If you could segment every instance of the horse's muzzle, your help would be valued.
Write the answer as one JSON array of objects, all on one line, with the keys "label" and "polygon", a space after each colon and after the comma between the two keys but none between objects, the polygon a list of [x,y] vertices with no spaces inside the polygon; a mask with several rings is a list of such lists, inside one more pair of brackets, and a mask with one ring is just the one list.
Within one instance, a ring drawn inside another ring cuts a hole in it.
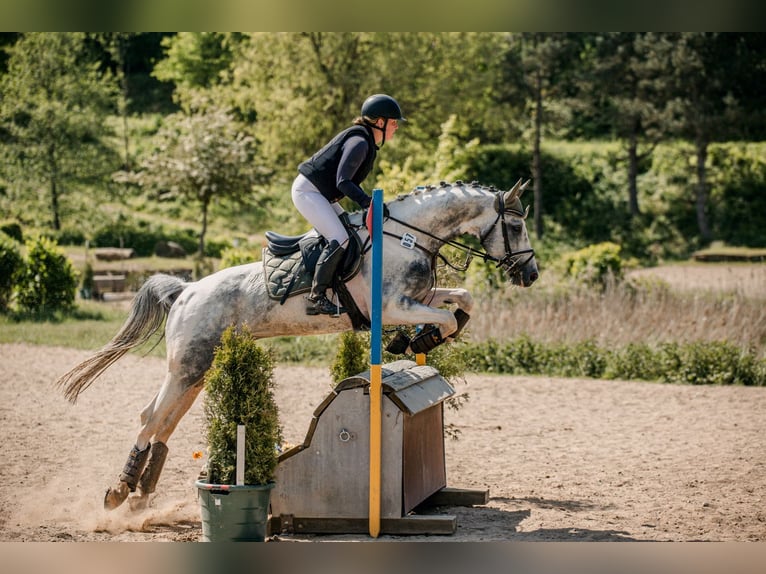
[{"label": "horse's muzzle", "polygon": [[539,273],[533,253],[523,260],[517,259],[506,271],[512,284],[517,286],[528,287],[532,285],[539,277]]}]

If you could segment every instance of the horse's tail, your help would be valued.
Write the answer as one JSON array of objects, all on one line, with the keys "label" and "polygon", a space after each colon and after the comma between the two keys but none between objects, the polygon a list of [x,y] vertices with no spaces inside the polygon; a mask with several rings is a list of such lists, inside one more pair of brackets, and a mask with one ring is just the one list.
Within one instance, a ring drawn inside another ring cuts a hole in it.
[{"label": "horse's tail", "polygon": [[135,297],[128,317],[115,336],[94,355],[79,364],[58,379],[54,384],[59,387],[63,386],[65,396],[70,402],[75,403],[80,393],[89,387],[98,376],[130,350],[143,344],[160,328],[174,302],[188,284],[181,279],[170,275],[157,274],[150,277],[140,288]]}]

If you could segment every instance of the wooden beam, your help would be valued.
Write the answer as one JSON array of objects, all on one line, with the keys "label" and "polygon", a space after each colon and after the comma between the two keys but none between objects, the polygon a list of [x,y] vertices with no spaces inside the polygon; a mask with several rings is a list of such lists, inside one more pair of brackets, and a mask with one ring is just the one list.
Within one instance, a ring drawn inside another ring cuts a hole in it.
[{"label": "wooden beam", "polygon": [[[283,515],[272,517],[270,521],[270,531],[272,535],[281,533],[290,534],[364,534],[369,532],[369,520],[365,518],[296,517]],[[457,523],[456,515],[412,515],[400,518],[380,518],[380,533],[392,535],[450,535],[456,533]]]},{"label": "wooden beam", "polygon": [[445,487],[431,495],[418,505],[418,508],[441,506],[467,506],[486,505],[489,500],[489,490],[469,489],[461,488]]}]

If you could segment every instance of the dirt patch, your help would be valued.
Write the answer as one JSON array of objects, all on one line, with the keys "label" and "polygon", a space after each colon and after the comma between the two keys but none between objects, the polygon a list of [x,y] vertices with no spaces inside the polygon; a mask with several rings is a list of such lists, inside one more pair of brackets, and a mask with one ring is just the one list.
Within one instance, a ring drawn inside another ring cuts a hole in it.
[{"label": "dirt patch", "polygon": [[[766,392],[765,388],[670,386],[655,383],[473,375],[456,389],[471,396],[459,411],[446,411],[446,420],[461,429],[460,439],[446,441],[448,486],[490,489],[490,502],[485,507],[440,509],[458,517],[458,533],[447,537],[412,537],[408,540],[461,541],[521,541],[531,540],[766,541]],[[170,455],[151,508],[140,514],[131,513],[126,504],[111,513],[102,509],[103,492],[117,478],[137,433],[139,412],[156,392],[164,375],[164,360],[129,355],[113,366],[72,407],[51,382],[90,353],[66,349],[6,343],[0,347],[0,422],[5,441],[3,463],[0,467],[0,541],[197,541],[202,533],[194,483],[201,464],[191,454],[204,448],[200,399],[188,413],[169,442]],[[286,441],[295,443],[303,440],[313,409],[328,394],[331,382],[327,369],[288,366],[276,368],[277,394]],[[279,536],[281,540],[367,540],[366,536]]]}]

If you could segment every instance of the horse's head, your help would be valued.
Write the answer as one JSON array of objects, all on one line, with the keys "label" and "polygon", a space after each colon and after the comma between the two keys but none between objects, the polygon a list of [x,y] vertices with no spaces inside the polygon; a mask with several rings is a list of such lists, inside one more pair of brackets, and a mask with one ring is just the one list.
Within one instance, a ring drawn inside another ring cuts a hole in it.
[{"label": "horse's head", "polygon": [[510,191],[498,191],[495,197],[494,207],[497,215],[493,225],[486,231],[481,239],[482,244],[488,252],[497,261],[497,265],[504,270],[513,284],[528,287],[538,278],[539,274],[534,255],[534,251],[530,244],[525,222],[528,214],[529,208],[524,209],[520,197],[530,181],[523,183],[520,179]]}]

